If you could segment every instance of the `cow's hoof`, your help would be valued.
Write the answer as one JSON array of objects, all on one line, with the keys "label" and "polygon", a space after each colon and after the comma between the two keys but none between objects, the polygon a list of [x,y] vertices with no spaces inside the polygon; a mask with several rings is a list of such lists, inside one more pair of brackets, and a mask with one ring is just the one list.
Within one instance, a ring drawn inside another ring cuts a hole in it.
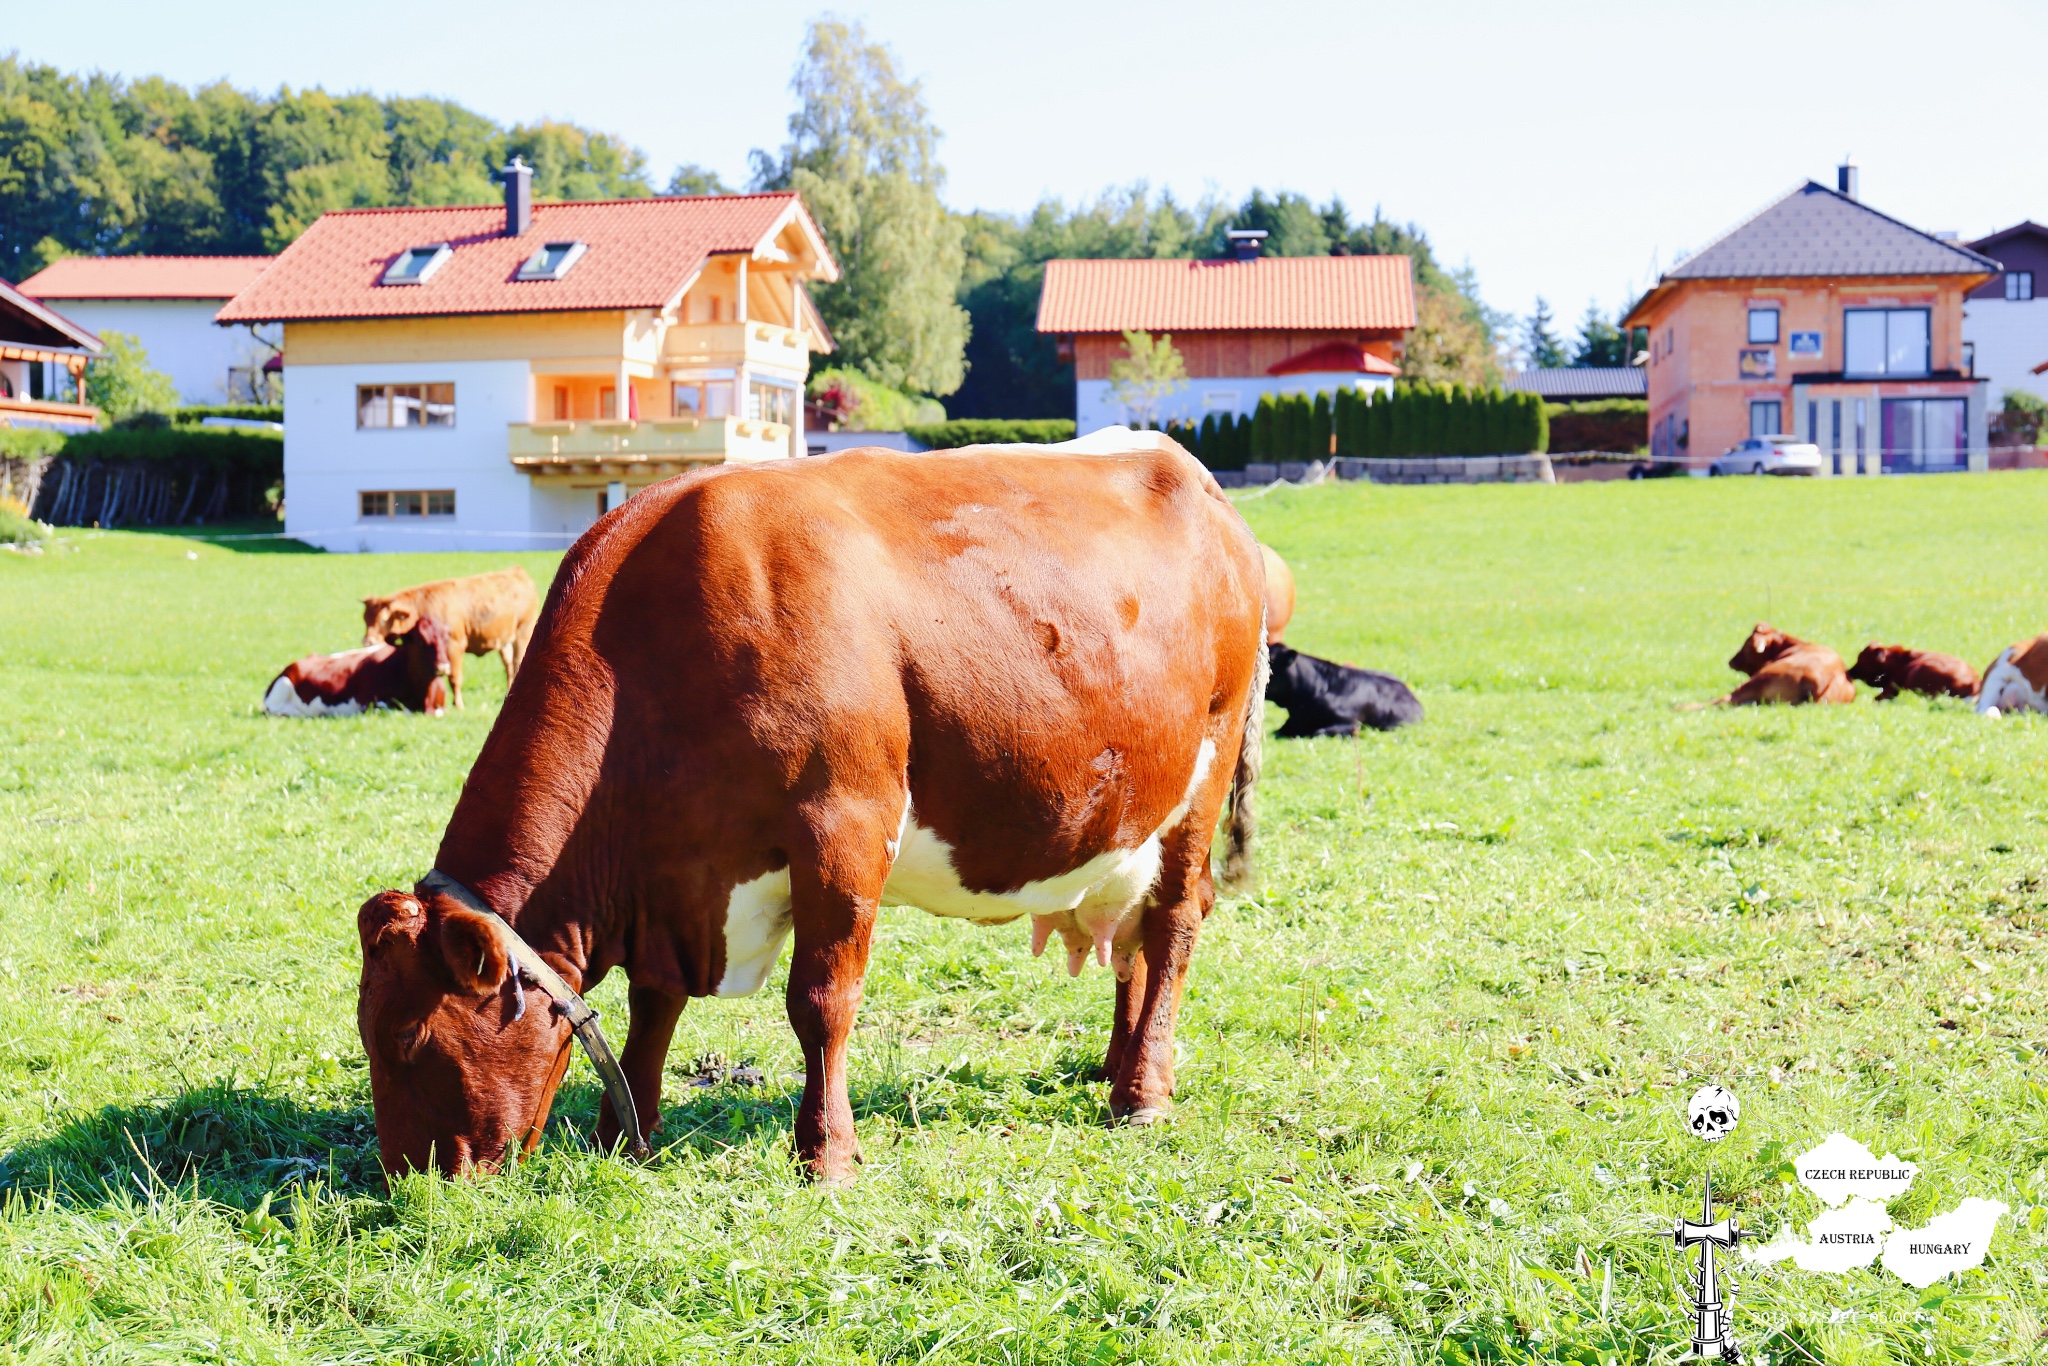
[{"label": "cow's hoof", "polygon": [[1165,1123],[1173,1117],[1172,1105],[1168,1104],[1142,1105],[1131,1108],[1112,1107],[1112,1118],[1114,1123],[1128,1127],[1150,1127]]}]

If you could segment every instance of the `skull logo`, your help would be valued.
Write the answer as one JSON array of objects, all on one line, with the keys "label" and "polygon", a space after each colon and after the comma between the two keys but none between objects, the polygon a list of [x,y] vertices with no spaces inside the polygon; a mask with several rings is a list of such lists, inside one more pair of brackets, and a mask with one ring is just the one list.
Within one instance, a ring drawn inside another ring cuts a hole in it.
[{"label": "skull logo", "polygon": [[1688,1103],[1688,1124],[1692,1135],[1707,1142],[1717,1142],[1733,1131],[1739,1120],[1739,1103],[1733,1094],[1720,1086],[1709,1084],[1695,1092]]}]

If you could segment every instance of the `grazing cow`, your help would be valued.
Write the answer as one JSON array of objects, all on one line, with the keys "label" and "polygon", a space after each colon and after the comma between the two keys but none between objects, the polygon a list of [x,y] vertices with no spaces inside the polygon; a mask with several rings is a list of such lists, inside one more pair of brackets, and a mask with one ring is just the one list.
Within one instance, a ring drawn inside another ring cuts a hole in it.
[{"label": "grazing cow", "polygon": [[372,646],[334,654],[307,656],[287,666],[268,687],[263,707],[271,715],[300,717],[349,716],[383,705],[440,716],[447,706],[447,681],[454,656],[448,646],[447,635],[436,618],[427,617],[416,620],[406,634]]},{"label": "grazing cow", "polygon": [[1304,654],[1280,643],[1268,645],[1269,675],[1266,697],[1288,711],[1288,719],[1276,734],[1282,738],[1356,735],[1362,725],[1382,732],[1422,720],[1422,706],[1408,685],[1391,674],[1345,665]]},{"label": "grazing cow", "polygon": [[1723,705],[1830,703],[1851,703],[1855,697],[1854,684],[1849,681],[1841,656],[1829,648],[1794,637],[1759,622],[1743,645],[1728,662],[1730,668],[1749,676],[1749,681],[1710,703],[1687,704],[1684,710]]},{"label": "grazing cow", "polygon": [[1265,581],[1266,640],[1268,644],[1279,644],[1295,609],[1295,585],[1291,570],[1284,560],[1269,547],[1261,543],[1260,548],[1264,565]]},{"label": "grazing cow", "polygon": [[2003,650],[1985,670],[1975,709],[1981,714],[1994,717],[2017,711],[2048,712],[2048,632]]},{"label": "grazing cow", "polygon": [[[1174,1085],[1174,1023],[1196,934],[1213,901],[1211,838],[1234,785],[1226,876],[1247,870],[1262,691],[1261,560],[1251,533],[1206,471],[1177,447],[1093,455],[993,448],[909,456],[875,449],[687,474],[652,487],[601,518],[564,558],[523,668],[471,771],[429,874],[410,892],[384,891],[361,906],[359,1018],[386,1170],[490,1168],[537,1139],[566,1064],[576,1010],[527,1009],[524,985],[586,993],[615,966],[627,971],[631,1021],[619,1064],[633,1109],[658,1121],[663,1059],[687,999],[758,990],[793,933],[786,1006],[806,1062],[793,1148],[816,1178],[847,1181],[860,1155],[847,1090],[847,1051],[879,906],[899,904],[986,924],[1032,918],[1035,951],[1057,931],[1075,973],[1092,953],[1115,970],[1117,1001],[1104,1065],[1113,1117],[1142,1125],[1167,1114]],[[618,1141],[622,1111],[607,1098],[597,1140]],[[522,942],[561,982],[523,972]]]},{"label": "grazing cow", "polygon": [[403,635],[422,617],[435,617],[446,627],[453,666],[450,682],[454,705],[461,707],[462,656],[499,653],[509,684],[519,670],[539,613],[535,587],[525,568],[514,566],[498,571],[414,586],[384,597],[364,597],[365,646],[374,646],[389,637]]},{"label": "grazing cow", "polygon": [[1854,666],[1847,671],[1847,678],[1881,689],[1876,701],[1890,701],[1903,691],[1936,697],[1976,698],[1980,690],[1977,673],[1957,656],[1913,650],[1904,646],[1871,644],[1862,649]]}]

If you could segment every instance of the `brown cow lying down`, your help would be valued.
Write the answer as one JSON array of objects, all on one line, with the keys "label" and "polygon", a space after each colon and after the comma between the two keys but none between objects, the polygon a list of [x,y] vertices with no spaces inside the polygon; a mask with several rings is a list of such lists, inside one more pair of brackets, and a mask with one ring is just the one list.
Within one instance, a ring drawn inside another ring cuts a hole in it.
[{"label": "brown cow lying down", "polygon": [[[1167,1113],[1174,1086],[1174,1024],[1194,942],[1213,901],[1210,842],[1234,785],[1227,871],[1245,869],[1262,712],[1261,557],[1250,531],[1205,470],[1182,450],[1133,447],[1096,454],[991,448],[914,455],[864,448],[806,460],[719,467],[658,483],[600,519],[563,560],[523,667],[467,779],[428,880],[362,905],[359,1012],[385,1169],[492,1167],[537,1140],[569,1058],[570,1028],[560,1012],[528,1007],[497,924],[442,883],[473,891],[579,993],[624,967],[631,1018],[620,1060],[637,1112],[657,1122],[664,1055],[688,998],[751,994],[769,978],[792,935],[786,1006],[806,1063],[793,1147],[816,1177],[846,1181],[860,1156],[847,1090],[847,1052],[880,906],[905,905],[986,925],[1032,919],[1035,948],[1057,932],[1077,972],[1090,952],[1114,969],[1116,1001],[1105,1064],[1112,1116],[1145,1124]],[[597,1141],[611,1147],[621,1127],[607,1100]]]},{"label": "brown cow lying down", "polygon": [[449,681],[455,706],[461,707],[462,660],[465,654],[482,655],[497,651],[506,670],[508,684],[517,674],[539,613],[535,586],[525,569],[515,566],[499,571],[414,586],[384,597],[364,597],[365,646],[374,646],[388,638],[405,634],[422,617],[433,617],[445,626],[453,666]]},{"label": "brown cow lying down", "polygon": [[1760,622],[1729,662],[1730,668],[1750,676],[1749,681],[1711,703],[1690,704],[1686,710],[1715,705],[1744,705],[1768,703],[1849,703],[1855,699],[1855,687],[1849,680],[1841,657],[1826,647],[1788,635]]},{"label": "brown cow lying down", "polygon": [[375,646],[326,655],[310,655],[287,666],[271,683],[263,702],[270,715],[304,717],[349,716],[383,705],[440,716],[445,710],[451,657],[446,635],[437,620],[420,618],[406,634]]},{"label": "brown cow lying down", "polygon": [[1886,646],[1873,643],[1864,647],[1846,677],[1881,689],[1876,701],[1890,701],[1903,691],[1930,696],[1977,697],[1980,688],[1977,674],[1966,662],[1952,655],[1919,651],[1898,645]]},{"label": "brown cow lying down", "polygon": [[1985,670],[1976,709],[1980,714],[1995,717],[2017,711],[2048,712],[2048,632],[2003,650]]}]

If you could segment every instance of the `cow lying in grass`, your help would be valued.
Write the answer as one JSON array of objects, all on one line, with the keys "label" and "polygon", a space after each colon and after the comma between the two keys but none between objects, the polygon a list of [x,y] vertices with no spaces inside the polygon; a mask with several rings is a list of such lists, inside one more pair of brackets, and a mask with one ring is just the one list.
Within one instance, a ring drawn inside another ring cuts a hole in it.
[{"label": "cow lying in grass", "polygon": [[1876,701],[1889,701],[1904,691],[1934,697],[1977,698],[1981,685],[1974,669],[1956,656],[1872,643],[1863,648],[1846,677],[1881,690]]},{"label": "cow lying in grass", "polygon": [[2048,712],[2048,632],[2029,640],[2006,648],[1986,668],[1977,698],[1977,712],[1992,717],[2019,711]]},{"label": "cow lying in grass", "polygon": [[[860,1153],[847,1087],[848,1050],[880,906],[904,905],[985,924],[1032,920],[1035,947],[1058,934],[1076,971],[1091,951],[1117,978],[1105,1067],[1111,1116],[1143,1124],[1166,1115],[1174,1087],[1174,1026],[1194,942],[1213,901],[1210,844],[1233,788],[1227,872],[1245,870],[1263,691],[1261,555],[1248,528],[1205,469],[1176,447],[1134,439],[1095,455],[996,447],[908,456],[867,448],[812,459],[722,466],[658,483],[601,518],[562,561],[527,657],[468,777],[430,872],[409,892],[383,891],[361,906],[359,1019],[386,1170],[491,1168],[537,1141],[569,1059],[574,1013],[528,1004],[536,980],[513,955],[528,952],[574,996],[623,966],[631,1021],[618,1064],[633,1111],[658,1123],[664,1057],[687,999],[759,990],[793,935],[786,1004],[805,1062],[793,1147],[815,1177],[849,1180]],[[625,1112],[607,1097],[597,1141],[614,1144]]]},{"label": "cow lying in grass", "polygon": [[429,617],[415,620],[407,633],[376,645],[333,654],[307,656],[285,667],[266,691],[263,708],[271,715],[301,717],[348,716],[382,706],[441,715],[446,708],[451,656],[444,630],[436,619]]},{"label": "cow lying in grass", "polygon": [[1281,643],[1268,645],[1270,675],[1265,697],[1289,711],[1288,719],[1276,734],[1281,738],[1356,735],[1362,726],[1384,731],[1421,721],[1422,705],[1406,684],[1390,674],[1336,663],[1299,652]]},{"label": "cow lying in grass", "polygon": [[1684,710],[1723,705],[1843,703],[1854,702],[1855,690],[1840,656],[1829,648],[1797,638],[1760,622],[1728,663],[1730,668],[1749,676],[1749,681],[1714,702],[1688,704]]},{"label": "cow lying in grass", "polygon": [[498,571],[413,586],[390,595],[363,598],[364,646],[375,646],[389,638],[405,635],[421,618],[434,618],[445,628],[450,659],[449,688],[454,704],[460,709],[463,655],[499,653],[509,683],[516,676],[538,617],[538,601],[534,584],[524,568],[514,566]]}]

